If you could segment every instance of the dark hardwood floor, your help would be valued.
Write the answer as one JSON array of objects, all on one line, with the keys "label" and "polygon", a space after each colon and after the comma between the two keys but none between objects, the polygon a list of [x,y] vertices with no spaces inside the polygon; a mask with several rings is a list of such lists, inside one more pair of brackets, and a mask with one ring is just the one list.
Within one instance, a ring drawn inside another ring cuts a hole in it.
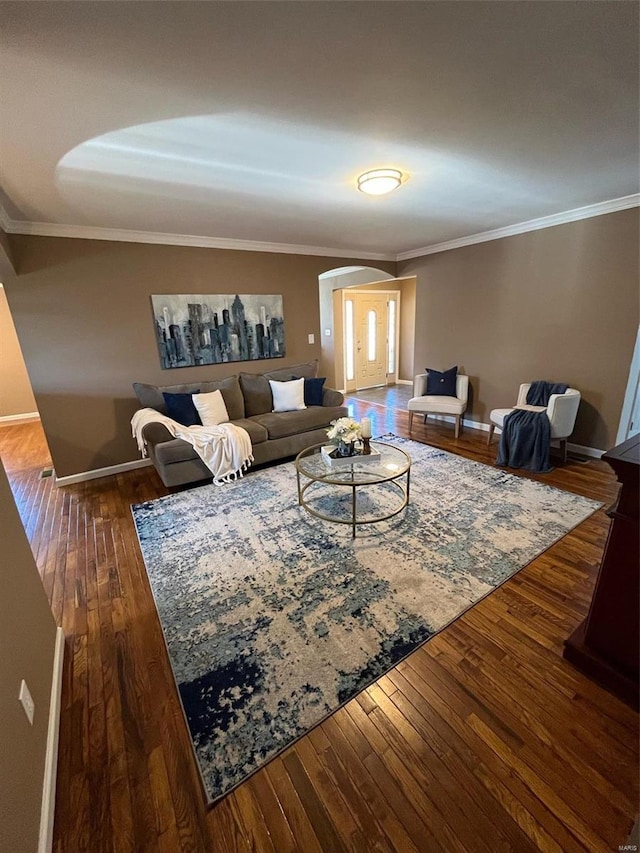
[{"label": "dark hardwood floor", "polygon": [[[66,636],[54,848],[57,853],[224,851],[484,851],[518,851],[614,851],[625,842],[638,809],[638,715],[562,660],[562,643],[586,614],[609,523],[601,510],[211,809],[206,807],[128,506],[166,493],[152,468],[57,489],[39,474],[50,462],[39,423],[0,427],[0,449],[55,618]],[[617,491],[609,466],[593,461],[557,469],[543,481],[609,503]],[[416,427],[413,437],[491,465],[496,453],[486,447],[486,433],[467,430],[455,441],[450,425]],[[355,415],[372,415],[375,435],[389,431],[407,435],[406,413],[379,404],[351,400]]]}]

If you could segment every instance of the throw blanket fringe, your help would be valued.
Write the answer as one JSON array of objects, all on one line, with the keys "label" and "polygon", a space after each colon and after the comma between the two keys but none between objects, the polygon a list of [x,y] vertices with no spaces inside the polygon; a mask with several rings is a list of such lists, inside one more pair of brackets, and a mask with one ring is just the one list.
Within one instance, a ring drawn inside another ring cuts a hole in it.
[{"label": "throw blanket fringe", "polygon": [[147,446],[141,431],[148,423],[157,422],[163,424],[173,436],[188,442],[212,473],[213,481],[217,485],[234,481],[249,468],[254,459],[250,437],[246,430],[231,423],[225,423],[215,426],[195,426],[187,427],[150,408],[145,408],[136,412],[131,420],[132,432],[142,456],[147,456]]}]

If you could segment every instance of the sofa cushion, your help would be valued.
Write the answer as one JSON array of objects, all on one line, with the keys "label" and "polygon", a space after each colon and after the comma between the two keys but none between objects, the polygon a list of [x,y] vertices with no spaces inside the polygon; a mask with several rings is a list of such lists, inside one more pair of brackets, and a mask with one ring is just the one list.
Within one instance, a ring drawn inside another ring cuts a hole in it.
[{"label": "sofa cushion", "polygon": [[198,411],[194,403],[193,395],[186,393],[172,393],[164,391],[163,397],[166,408],[167,415],[175,421],[185,426],[200,425],[202,422]]},{"label": "sofa cushion", "polygon": [[271,389],[273,400],[273,412],[287,412],[291,411],[302,410],[306,408],[304,397],[304,379],[300,378],[295,380],[285,381],[269,380],[269,384]]},{"label": "sofa cushion", "polygon": [[169,386],[160,386],[142,383],[133,383],[133,388],[141,406],[155,409],[163,414],[168,414],[163,396],[163,392],[174,393],[206,393],[219,389],[222,394],[230,419],[233,420],[245,417],[244,399],[237,374],[220,380],[213,380]]},{"label": "sofa cushion", "polygon": [[266,378],[278,381],[285,381],[300,377],[305,378],[313,378],[317,376],[318,366],[318,360],[316,359],[309,362],[279,369],[265,373]]},{"label": "sofa cushion", "polygon": [[268,380],[263,374],[249,374],[244,372],[240,374],[240,384],[244,400],[245,416],[250,417],[272,411],[272,395]]},{"label": "sofa cushion", "polygon": [[191,445],[181,439],[173,438],[175,439],[157,444],[154,448],[154,454],[157,461],[163,465],[178,463],[199,458],[197,453]]},{"label": "sofa cushion", "polygon": [[323,405],[323,395],[324,385],[326,381],[326,377],[318,377],[314,378],[305,378],[304,388],[305,402],[308,405]]},{"label": "sofa cushion", "polygon": [[322,428],[328,428],[331,421],[344,415],[344,410],[340,407],[311,406],[303,410],[280,413],[267,413],[254,416],[250,420],[255,421],[261,425],[267,430],[269,439],[277,439]]},{"label": "sofa cushion", "polygon": [[210,392],[192,395],[192,399],[201,421],[204,426],[216,426],[229,421],[228,413],[220,389]]},{"label": "sofa cushion", "polygon": [[267,441],[268,437],[267,429],[254,419],[245,418],[233,421],[233,424],[244,429],[248,432],[253,446],[254,445]]},{"label": "sofa cushion", "polygon": [[[304,403],[308,406],[315,405],[319,406],[323,405],[323,387],[326,380],[326,376],[321,378],[304,378]],[[296,379],[300,377],[295,376],[292,378]]]}]

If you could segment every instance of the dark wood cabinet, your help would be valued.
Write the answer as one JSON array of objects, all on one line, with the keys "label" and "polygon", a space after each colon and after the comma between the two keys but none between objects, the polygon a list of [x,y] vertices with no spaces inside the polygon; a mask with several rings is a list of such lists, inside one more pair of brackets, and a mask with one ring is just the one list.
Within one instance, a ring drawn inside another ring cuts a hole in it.
[{"label": "dark wood cabinet", "polygon": [[602,458],[612,466],[621,484],[618,500],[608,512],[612,522],[588,615],[584,621],[565,642],[564,657],[581,670],[634,707],[638,709],[638,694],[640,643],[639,625],[640,617],[639,583],[640,569],[640,531],[639,524],[640,502],[640,435],[631,438],[604,454]]}]

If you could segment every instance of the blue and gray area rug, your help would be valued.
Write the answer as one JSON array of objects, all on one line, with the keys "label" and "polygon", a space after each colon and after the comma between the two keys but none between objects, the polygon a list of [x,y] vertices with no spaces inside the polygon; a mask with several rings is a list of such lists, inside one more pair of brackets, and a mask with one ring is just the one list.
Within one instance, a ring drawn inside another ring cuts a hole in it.
[{"label": "blue and gray area rug", "polygon": [[[405,511],[389,521],[361,528],[354,541],[349,527],[316,519],[298,506],[294,464],[289,463],[254,473],[227,486],[206,486],[132,507],[132,511],[170,657],[208,797],[218,799],[558,540],[601,506],[596,502],[408,440],[393,438],[412,457],[411,502]],[[348,490],[334,487],[316,499],[333,513]],[[382,486],[363,492],[363,499],[379,505],[392,498]]]}]

